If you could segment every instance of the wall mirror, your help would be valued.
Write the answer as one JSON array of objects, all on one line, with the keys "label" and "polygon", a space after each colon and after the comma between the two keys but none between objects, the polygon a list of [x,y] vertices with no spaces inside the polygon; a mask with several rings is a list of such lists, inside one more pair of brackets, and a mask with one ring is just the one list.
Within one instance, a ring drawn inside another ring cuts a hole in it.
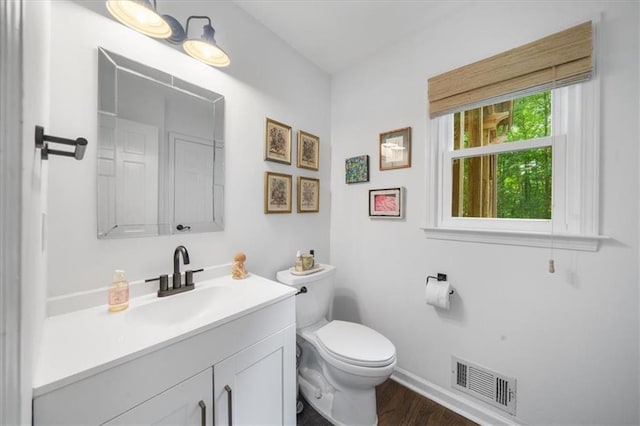
[{"label": "wall mirror", "polygon": [[221,231],[224,225],[224,97],[163,72],[141,64],[99,47],[98,86],[98,149],[97,170],[98,238],[116,238],[150,236],[184,233]]}]

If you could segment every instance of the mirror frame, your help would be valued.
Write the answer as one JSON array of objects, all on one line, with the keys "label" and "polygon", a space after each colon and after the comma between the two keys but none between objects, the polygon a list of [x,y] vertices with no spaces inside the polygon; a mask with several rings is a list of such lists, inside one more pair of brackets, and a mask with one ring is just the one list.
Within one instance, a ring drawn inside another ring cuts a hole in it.
[{"label": "mirror frame", "polygon": [[[224,230],[224,115],[225,101],[224,96],[193,84],[167,73],[137,62],[98,46],[98,104],[97,108],[98,124],[97,175],[97,223],[98,239],[105,239],[154,236],[182,233],[212,232]],[[213,114],[212,120],[213,130],[212,140],[207,142],[213,149],[212,192],[211,221],[184,223],[176,223],[174,167],[174,145],[176,138],[188,139],[193,137],[165,128],[163,134],[158,137],[159,144],[167,144],[158,155],[158,171],[157,223],[147,223],[137,224],[117,223],[117,209],[125,206],[117,206],[116,183],[116,129],[118,118],[126,120],[128,117],[119,117],[118,112],[121,108],[118,102],[118,80],[117,76],[120,71],[134,77],[138,77],[202,101],[211,103]]]}]

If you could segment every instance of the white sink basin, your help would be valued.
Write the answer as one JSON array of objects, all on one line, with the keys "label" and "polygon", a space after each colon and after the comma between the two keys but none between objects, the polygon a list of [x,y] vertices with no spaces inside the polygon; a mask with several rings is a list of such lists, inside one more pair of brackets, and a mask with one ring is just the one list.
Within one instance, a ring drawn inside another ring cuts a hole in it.
[{"label": "white sink basin", "polygon": [[158,298],[149,303],[138,306],[131,306],[126,313],[128,321],[140,324],[166,327],[203,317],[232,303],[236,292],[231,286],[211,286],[204,288],[198,288],[186,292]]}]

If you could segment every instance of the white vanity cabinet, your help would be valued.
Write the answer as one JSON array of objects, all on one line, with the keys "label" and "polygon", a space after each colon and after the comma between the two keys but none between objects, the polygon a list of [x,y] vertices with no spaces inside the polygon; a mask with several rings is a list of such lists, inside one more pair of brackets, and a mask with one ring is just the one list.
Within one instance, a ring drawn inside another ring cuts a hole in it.
[{"label": "white vanity cabinet", "polygon": [[[183,327],[169,338],[131,353],[115,357],[107,362],[97,362],[92,368],[78,367],[75,374],[49,373],[56,379],[34,386],[33,425],[121,425],[144,424],[199,425],[296,425],[295,321],[295,299],[291,290],[275,288],[277,297],[263,300],[258,297],[261,286],[252,295],[238,299],[252,307],[230,314],[226,312],[213,322],[190,329]],[[64,328],[66,335],[49,337],[54,341],[62,339],[78,346],[68,350],[78,361],[85,358],[72,351],[85,350],[87,355],[106,352],[106,348],[97,348],[88,341],[81,342],[78,334],[71,334]],[[64,370],[74,363],[63,359],[63,348],[44,348],[45,366]],[[147,338],[153,329],[143,327],[119,340],[122,345],[129,339],[137,341]],[[74,318],[72,323],[88,332],[87,336],[99,332],[86,326],[86,319]],[[118,315],[108,317],[111,322],[123,317],[122,327],[126,325],[126,317]],[[270,286],[283,286],[255,276],[253,280],[264,281]],[[251,282],[233,285],[251,288]],[[252,297],[256,300],[250,303],[245,300]],[[54,332],[45,328],[45,333]]]}]

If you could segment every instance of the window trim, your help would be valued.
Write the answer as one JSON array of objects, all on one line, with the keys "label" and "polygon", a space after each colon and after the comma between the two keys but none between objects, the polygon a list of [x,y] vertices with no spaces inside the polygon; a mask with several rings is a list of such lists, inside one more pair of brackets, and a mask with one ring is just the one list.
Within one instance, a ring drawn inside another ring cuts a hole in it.
[{"label": "window trim", "polygon": [[544,233],[520,231],[506,231],[479,229],[458,229],[439,227],[432,227],[426,226],[422,228],[425,234],[426,238],[430,239],[469,242],[519,246],[574,250],[585,251],[597,251],[599,246],[600,241],[606,241],[610,237],[602,235],[585,235],[561,234],[553,233],[553,240],[550,233]]},{"label": "window trim", "polygon": [[598,251],[599,241],[609,239],[599,233],[599,78],[594,78],[590,81],[554,90],[553,127],[555,138],[553,161],[554,190],[553,203],[553,224],[545,219],[547,226],[535,224],[542,221],[503,219],[464,218],[446,218],[443,212],[447,210],[451,214],[450,193],[448,203],[445,195],[445,156],[452,157],[448,152],[453,130],[453,115],[449,114],[431,120],[427,119],[428,135],[425,164],[429,167],[426,174],[426,222],[422,227],[427,238],[461,241],[594,251]]}]

